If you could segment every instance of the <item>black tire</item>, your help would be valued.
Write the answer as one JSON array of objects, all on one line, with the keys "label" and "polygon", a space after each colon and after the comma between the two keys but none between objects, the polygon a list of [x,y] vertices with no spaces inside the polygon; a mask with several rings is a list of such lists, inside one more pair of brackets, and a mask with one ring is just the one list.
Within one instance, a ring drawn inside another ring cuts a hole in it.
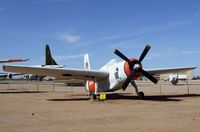
[{"label": "black tire", "polygon": [[141,90],[138,94],[139,99],[145,99],[145,96],[143,92]]},{"label": "black tire", "polygon": [[93,101],[97,99],[97,95],[93,93],[91,93],[90,97],[91,101]]}]

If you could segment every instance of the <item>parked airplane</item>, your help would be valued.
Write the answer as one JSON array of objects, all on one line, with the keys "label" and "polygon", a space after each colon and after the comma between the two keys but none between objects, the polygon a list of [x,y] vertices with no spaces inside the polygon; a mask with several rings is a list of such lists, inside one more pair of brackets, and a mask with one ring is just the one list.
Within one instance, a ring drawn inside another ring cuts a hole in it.
[{"label": "parked airplane", "polygon": [[9,73],[0,73],[0,79],[13,79],[14,75],[15,76],[23,75],[23,74]]},{"label": "parked airplane", "polygon": [[30,60],[31,59],[25,59],[15,58],[17,59],[12,59],[4,60],[0,60],[0,63],[4,63],[17,62],[22,62]]},{"label": "parked airplane", "polygon": [[173,85],[177,85],[179,81],[180,80],[184,81],[188,79],[187,76],[188,75],[182,75],[176,74],[178,75],[174,74],[173,75],[169,75],[169,79],[168,79]]},{"label": "parked airplane", "polygon": [[[0,59],[0,63],[5,63],[18,62],[22,62],[30,60],[31,59],[25,59],[15,58],[15,59],[1,60]],[[7,78],[12,79],[13,76],[21,75],[23,74],[19,74],[5,73],[0,73],[0,78],[2,79],[3,77],[3,79]]]},{"label": "parked airplane", "polygon": [[[63,65],[58,65],[51,55],[51,53],[49,45],[46,44],[45,49],[45,64],[43,65],[36,65],[36,67],[49,67],[62,68],[65,66]],[[45,76],[41,76],[30,74],[25,75],[23,76],[28,80],[39,80],[41,81],[43,79],[48,80],[52,80],[56,79],[53,77]],[[13,76],[23,75],[24,74],[8,73],[1,73],[0,78],[4,78],[11,79],[13,78]],[[6,60],[0,61],[0,63],[16,62],[28,61],[30,59],[8,59],[10,60]]]},{"label": "parked airplane", "polygon": [[139,98],[144,98],[144,93],[141,91],[139,91],[137,86],[134,80],[136,80],[142,75],[146,77],[154,83],[156,84],[158,81],[153,75],[161,73],[169,73],[173,71],[177,71],[181,69],[179,68],[172,68],[165,70],[162,69],[144,70],[141,62],[142,62],[149,50],[151,46],[147,44],[141,55],[139,59],[133,58],[128,58],[118,50],[117,49],[113,52],[124,60],[119,62],[115,59],[110,60],[110,61],[101,68],[98,70],[91,70],[90,67],[90,63],[88,54],[84,55],[84,69],[61,68],[49,67],[41,67],[19,66],[9,66],[4,65],[3,67],[4,71],[9,71],[23,73],[29,73],[38,75],[43,76],[53,76],[57,79],[71,79],[86,80],[86,90],[90,93],[91,97],[91,99],[96,99],[98,92],[105,92],[114,91],[122,89],[124,90],[128,87],[129,83],[131,83],[135,90]]},{"label": "parked airplane", "polygon": [[[45,64],[43,65],[36,65],[36,67],[42,67],[57,68],[62,68],[65,66],[63,65],[58,65],[54,59],[51,54],[50,48],[48,44],[46,44],[45,49]],[[30,81],[34,80],[38,80],[42,81],[43,79],[48,80],[52,80],[56,79],[54,77],[46,76],[42,76],[35,74],[30,74],[26,75],[27,80],[32,80]]]}]

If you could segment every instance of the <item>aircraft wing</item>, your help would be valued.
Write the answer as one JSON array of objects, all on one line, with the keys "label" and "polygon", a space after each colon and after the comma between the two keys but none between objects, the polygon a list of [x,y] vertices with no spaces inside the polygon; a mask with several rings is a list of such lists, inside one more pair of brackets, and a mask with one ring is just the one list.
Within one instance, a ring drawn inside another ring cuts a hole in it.
[{"label": "aircraft wing", "polygon": [[26,74],[32,74],[40,76],[51,76],[56,78],[57,79],[71,79],[88,80],[94,80],[96,78],[97,80],[101,80],[106,79],[109,75],[109,73],[105,71],[93,70],[78,69],[66,68],[57,68],[43,67],[39,67],[21,66],[8,66],[4,65],[3,68],[4,71],[15,72]]},{"label": "aircraft wing", "polygon": [[13,76],[23,75],[24,74],[11,73],[0,73],[0,78],[5,78],[9,77],[11,80]]},{"label": "aircraft wing", "polygon": [[168,68],[153,69],[145,69],[146,71],[152,75],[157,75],[171,73],[177,72],[178,73],[182,71],[187,71],[192,70],[198,68],[196,67],[192,66],[194,67],[182,67]]},{"label": "aircraft wing", "polygon": [[4,60],[0,60],[0,63],[4,63],[15,62],[19,62],[28,61],[30,59],[22,59],[16,58],[18,59],[14,59]]},{"label": "aircraft wing", "polygon": [[6,74],[2,74],[1,73],[0,78],[5,78],[9,75]]}]

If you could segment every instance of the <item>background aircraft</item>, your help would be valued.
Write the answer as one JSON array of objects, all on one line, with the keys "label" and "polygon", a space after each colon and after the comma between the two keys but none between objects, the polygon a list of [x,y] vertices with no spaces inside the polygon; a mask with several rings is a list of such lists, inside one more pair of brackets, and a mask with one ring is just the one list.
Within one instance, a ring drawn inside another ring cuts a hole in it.
[{"label": "background aircraft", "polygon": [[91,99],[96,99],[98,92],[107,92],[114,91],[122,89],[124,90],[128,87],[129,83],[131,83],[135,90],[139,98],[144,98],[144,93],[141,91],[139,91],[137,86],[134,80],[137,80],[140,76],[144,76],[156,84],[159,81],[153,76],[151,75],[162,73],[166,73],[179,70],[181,69],[174,68],[162,69],[144,70],[141,62],[142,62],[148,52],[150,48],[150,45],[147,45],[140,56],[139,59],[133,58],[128,58],[122,53],[118,50],[117,49],[113,52],[120,57],[124,61],[118,61],[115,59],[110,60],[110,61],[98,70],[91,70],[89,57],[87,53],[84,56],[84,69],[63,68],[47,67],[41,67],[19,66],[3,66],[4,71],[9,71],[23,73],[29,73],[38,75],[43,76],[52,76],[56,78],[57,79],[72,79],[85,80],[86,82],[86,89],[89,93],[91,95]]},{"label": "background aircraft", "polygon": [[[52,80],[56,79],[54,77],[46,76],[40,76],[32,74],[28,74],[24,75],[24,74],[8,73],[1,73],[0,76],[0,78],[5,79],[11,79],[14,77],[12,76],[25,75],[23,76],[28,80],[40,80],[40,81],[44,79],[47,80]],[[46,44],[45,49],[45,63],[42,65],[36,65],[36,67],[52,67],[61,68],[65,66],[63,65],[58,65],[54,59],[51,54],[50,48],[48,44]],[[11,59],[7,60],[4,60],[0,61],[0,63],[16,62],[20,62],[27,61],[30,59]]]},{"label": "background aircraft", "polygon": [[18,62],[22,62],[30,60],[31,59],[25,59],[15,58],[17,59],[12,59],[4,60],[0,60],[0,63],[5,63]]},{"label": "background aircraft", "polygon": [[187,76],[188,75],[182,75],[176,74],[178,75],[174,74],[172,75],[170,75],[168,80],[174,85],[177,85],[179,81],[179,80],[186,81],[188,79]]},{"label": "background aircraft", "polygon": [[[0,63],[7,63],[18,62],[22,62],[30,60],[31,59],[25,59],[15,58],[15,59],[1,60],[0,59]],[[4,78],[12,79],[13,76],[21,75],[23,74],[19,74],[5,73],[0,73],[0,79],[6,79]]]},{"label": "background aircraft", "polygon": [[[42,67],[57,68],[62,68],[65,66],[63,65],[58,65],[54,59],[51,54],[51,52],[50,48],[48,44],[46,44],[45,49],[45,64],[43,65],[37,65],[33,67]],[[42,81],[43,79],[48,80],[52,80],[56,79],[54,77],[46,76],[42,76],[35,74],[27,74],[26,77],[27,80],[32,80],[30,81],[34,80],[38,80]]]}]

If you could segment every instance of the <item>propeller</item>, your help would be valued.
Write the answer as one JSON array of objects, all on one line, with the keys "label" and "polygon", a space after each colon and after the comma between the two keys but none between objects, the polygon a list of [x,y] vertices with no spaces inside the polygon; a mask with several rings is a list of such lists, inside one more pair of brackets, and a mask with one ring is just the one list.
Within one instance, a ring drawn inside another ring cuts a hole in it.
[{"label": "propeller", "polygon": [[129,62],[127,63],[131,66],[133,66],[133,63],[123,54],[118,50],[116,48],[114,52],[116,54],[121,58],[127,62]]},{"label": "propeller", "polygon": [[[114,53],[127,62],[128,62],[131,72],[130,74],[125,81],[122,86],[122,89],[125,90],[128,86],[135,74],[135,71],[139,71],[141,73],[150,80],[154,83],[156,84],[158,81],[158,80],[146,71],[142,69],[141,64],[141,63],[147,54],[151,47],[150,45],[146,45],[146,46],[143,51],[139,58],[138,62],[134,63],[129,60],[125,55],[118,50],[116,49],[114,52]],[[135,83],[134,85],[136,85]]]}]

